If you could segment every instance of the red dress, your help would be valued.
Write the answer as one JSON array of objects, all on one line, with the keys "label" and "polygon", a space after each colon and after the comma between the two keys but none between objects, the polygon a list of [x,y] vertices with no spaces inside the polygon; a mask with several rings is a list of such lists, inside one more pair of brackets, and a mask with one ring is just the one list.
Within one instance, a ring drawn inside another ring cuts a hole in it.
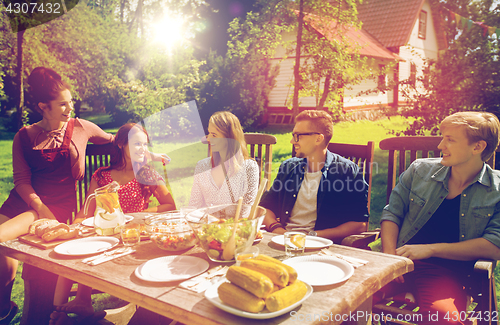
[{"label": "red dress", "polygon": [[[121,186],[118,192],[119,201],[122,211],[126,213],[140,212],[148,208],[149,200],[149,196],[147,199],[143,196],[141,184],[135,178],[126,184]],[[97,183],[99,187],[105,186],[113,181],[109,170],[104,170],[106,167],[101,167],[94,173],[92,177]],[[150,176],[158,182],[164,183],[164,181],[160,174],[151,169],[151,174]]]}]

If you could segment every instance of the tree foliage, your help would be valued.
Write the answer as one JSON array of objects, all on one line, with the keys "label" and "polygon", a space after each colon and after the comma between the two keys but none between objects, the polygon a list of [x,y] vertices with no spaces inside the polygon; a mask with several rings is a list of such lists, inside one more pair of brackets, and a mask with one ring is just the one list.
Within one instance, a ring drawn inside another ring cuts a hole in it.
[{"label": "tree foliage", "polygon": [[417,87],[408,82],[403,85],[406,92],[406,96],[411,105],[402,111],[403,116],[412,118],[409,128],[403,133],[407,135],[422,135],[427,131],[437,135],[439,123],[447,116],[458,111],[487,111],[492,112],[500,116],[500,78],[499,45],[498,40],[492,37],[483,36],[481,27],[474,25],[469,29],[460,27],[457,29],[454,21],[449,18],[448,9],[474,21],[483,22],[490,26],[500,26],[500,9],[497,5],[492,11],[493,1],[489,0],[476,1],[454,0],[440,1],[434,0],[434,4],[441,9],[437,14],[443,19],[446,30],[448,48],[440,54],[437,60],[429,63],[424,75],[418,78]]},{"label": "tree foliage", "polygon": [[[83,0],[71,11],[57,19],[26,31],[24,50],[24,68],[23,72],[25,79],[36,66],[50,66],[72,85],[72,94],[75,99],[86,102],[97,111],[107,109],[119,124],[131,120],[137,121],[168,107],[194,99],[198,99],[200,84],[200,67],[205,61],[194,59],[190,44],[181,44],[170,54],[166,53],[165,48],[154,39],[154,23],[164,18],[163,13],[168,11],[173,14],[182,14],[186,19],[186,25],[197,19],[196,9],[205,1],[201,0],[191,0],[175,1],[169,0],[132,2],[121,0]],[[16,64],[15,59],[16,51],[15,44],[16,34],[11,33],[8,27],[8,21],[2,10],[0,25],[0,98],[2,105],[2,112],[15,107],[14,77]],[[135,26],[139,13],[142,26],[140,32]],[[40,117],[32,113],[30,123],[36,122]]]}]

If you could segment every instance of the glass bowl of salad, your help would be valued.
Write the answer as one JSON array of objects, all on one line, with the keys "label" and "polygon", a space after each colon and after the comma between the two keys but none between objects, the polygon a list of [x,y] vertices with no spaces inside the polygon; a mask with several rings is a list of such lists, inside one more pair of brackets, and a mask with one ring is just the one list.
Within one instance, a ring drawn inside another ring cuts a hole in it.
[{"label": "glass bowl of salad", "polygon": [[197,239],[193,231],[184,218],[165,215],[166,216],[157,216],[149,222],[146,226],[150,235],[150,238],[160,249],[168,251],[178,251],[187,249],[192,247],[197,243]]},{"label": "glass bowl of salad", "polygon": [[234,256],[224,260],[223,253],[235,230],[235,246],[233,252],[240,247],[248,247],[252,245],[258,232],[258,227],[265,215],[265,208],[258,206],[252,219],[250,216],[251,205],[244,205],[242,206],[238,222],[235,222],[235,216],[237,204],[227,204],[199,209],[187,214],[185,217],[195,234],[201,246],[211,260],[217,262],[234,262]]}]

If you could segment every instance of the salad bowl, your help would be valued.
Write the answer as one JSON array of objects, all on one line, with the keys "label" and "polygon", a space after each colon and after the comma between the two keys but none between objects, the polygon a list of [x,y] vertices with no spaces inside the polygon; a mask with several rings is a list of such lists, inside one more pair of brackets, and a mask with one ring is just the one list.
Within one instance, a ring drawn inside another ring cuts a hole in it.
[{"label": "salad bowl", "polygon": [[237,204],[227,204],[198,209],[184,216],[191,227],[200,245],[211,260],[218,262],[234,262],[234,255],[229,259],[224,259],[223,256],[224,249],[232,236],[234,229],[235,243],[235,249],[242,247],[248,247],[252,245],[258,232],[258,227],[262,222],[266,209],[259,206],[255,209],[254,217],[250,218],[251,205],[242,204],[240,215],[237,222],[235,222],[235,215],[237,208]]}]

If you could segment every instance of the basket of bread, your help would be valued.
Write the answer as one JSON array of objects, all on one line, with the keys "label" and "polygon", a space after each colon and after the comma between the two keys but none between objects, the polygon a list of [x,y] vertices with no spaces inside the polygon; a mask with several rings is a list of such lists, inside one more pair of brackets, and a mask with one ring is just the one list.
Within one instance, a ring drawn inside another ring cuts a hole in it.
[{"label": "basket of bread", "polygon": [[57,220],[51,219],[38,219],[31,224],[29,228],[29,234],[34,235],[40,238],[45,242],[50,242],[56,240],[63,240],[75,238],[78,234],[78,229],[74,228],[70,228],[67,224],[58,222]]},{"label": "basket of bread", "polygon": [[[294,308],[308,297],[312,292],[311,286],[297,279],[297,272],[291,267],[271,257],[260,254],[254,258],[242,260],[239,266],[234,265],[229,268],[226,275],[226,282],[219,284],[216,290],[217,295],[222,304],[212,297],[214,288],[211,293],[208,289],[205,295],[210,302],[222,309],[234,314],[251,318],[266,318],[275,317],[289,310]],[[255,315],[248,315],[252,313]]]}]

